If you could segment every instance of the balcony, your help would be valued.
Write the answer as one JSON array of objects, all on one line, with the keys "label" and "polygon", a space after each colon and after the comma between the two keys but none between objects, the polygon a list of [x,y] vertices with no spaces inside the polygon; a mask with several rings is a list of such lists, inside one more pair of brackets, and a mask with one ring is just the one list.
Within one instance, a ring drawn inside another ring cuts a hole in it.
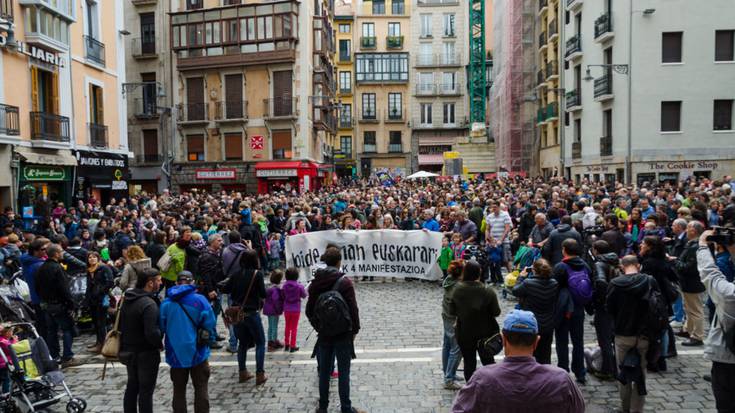
[{"label": "balcony", "polygon": [[601,102],[609,100],[614,98],[612,87],[612,73],[608,73],[599,78],[595,79],[594,84],[594,100],[597,102]]},{"label": "balcony", "polygon": [[600,138],[600,156],[603,157],[608,156],[612,156],[613,154],[612,141],[612,136],[606,136]]},{"label": "balcony", "polygon": [[0,0],[0,21],[14,22],[13,0]]},{"label": "balcony", "polygon": [[131,3],[136,6],[153,5],[157,3],[157,0],[131,0]]},{"label": "balcony", "polygon": [[101,66],[105,66],[105,45],[97,40],[89,36],[84,35],[84,39],[86,55],[86,59],[91,61]]},{"label": "balcony", "polygon": [[582,148],[580,140],[576,142],[572,142],[572,159],[581,159],[581,153]]},{"label": "balcony", "polygon": [[546,121],[546,108],[544,107],[537,109],[537,124],[544,124]]},{"label": "balcony", "polygon": [[581,95],[579,94],[577,90],[573,90],[566,93],[565,98],[566,104],[566,108],[567,112],[573,112],[578,111],[582,109]]},{"label": "balcony", "polygon": [[570,38],[566,43],[566,49],[565,58],[567,61],[582,57],[581,35],[578,34]]},{"label": "balcony", "polygon": [[105,125],[93,123],[88,123],[89,133],[89,138],[90,146],[97,148],[108,148],[108,127]]},{"label": "balcony", "polygon": [[544,72],[544,69],[542,69],[537,72],[537,87],[540,87],[545,86],[546,80]]},{"label": "balcony", "polygon": [[438,86],[439,90],[439,94],[443,96],[457,96],[461,94],[461,92],[458,84],[456,83],[450,83],[448,84],[439,84]]},{"label": "balcony", "polygon": [[360,43],[361,49],[375,49],[377,46],[377,38],[374,36],[364,36],[360,38]]},{"label": "balcony", "polygon": [[614,34],[612,24],[612,17],[609,12],[602,15],[596,19],[594,23],[595,27],[595,42],[603,42],[614,37]]},{"label": "balcony", "polygon": [[337,130],[337,119],[331,111],[323,109],[318,107],[314,107],[314,114],[313,125],[316,130],[321,130],[329,132],[335,134]]},{"label": "balcony", "polygon": [[31,142],[33,147],[62,148],[67,148],[70,141],[70,121],[68,117],[53,114],[44,112],[30,112],[31,132]]},{"label": "balcony", "polygon": [[386,47],[389,49],[401,49],[403,48],[404,36],[387,36],[386,39]]},{"label": "balcony", "polygon": [[556,17],[549,22],[548,29],[548,33],[549,41],[552,41],[558,38],[559,35],[558,30],[558,21]]},{"label": "balcony", "polygon": [[15,106],[0,104],[0,135],[12,136],[16,136],[20,135],[19,108]]},{"label": "balcony", "polygon": [[548,0],[539,0],[539,14],[541,14],[548,10]]},{"label": "balcony", "polygon": [[546,32],[541,32],[539,36],[539,48],[541,52],[547,49],[547,41]]},{"label": "balcony", "polygon": [[377,111],[373,110],[364,110],[360,112],[359,122],[362,123],[378,123],[380,119],[379,118]]},{"label": "balcony", "polygon": [[205,124],[209,122],[208,104],[204,103],[193,103],[183,104],[177,104],[177,109],[178,117],[177,121],[182,124]]},{"label": "balcony", "polygon": [[418,96],[436,96],[437,94],[437,90],[436,85],[432,84],[427,84],[419,83],[417,84],[416,85],[416,91],[415,95]]},{"label": "balcony", "polygon": [[297,110],[298,101],[298,97],[277,97],[279,98],[263,99],[264,108],[263,111],[265,119],[271,120],[288,119],[296,119],[298,116],[298,108]]},{"label": "balcony", "polygon": [[144,41],[144,39],[138,38],[133,38],[130,45],[132,57],[139,60],[154,59],[158,57],[157,43],[154,41]]},{"label": "balcony", "polygon": [[133,113],[135,117],[141,120],[158,118],[159,116],[157,104],[155,99],[151,98],[137,98],[133,100]]},{"label": "balcony", "polygon": [[391,108],[385,110],[385,114],[384,121],[386,123],[406,123],[406,113],[405,109],[397,108]]},{"label": "balcony", "polygon": [[401,143],[395,144],[389,144],[388,147],[388,153],[402,153],[402,145]]},{"label": "balcony", "polygon": [[424,6],[454,6],[459,5],[459,0],[418,0],[417,4],[419,7]]},{"label": "balcony", "polygon": [[215,110],[215,119],[218,123],[237,122],[246,122],[248,118],[247,109],[247,101],[219,101],[215,103],[216,112]]},{"label": "balcony", "polygon": [[558,104],[557,102],[552,102],[546,106],[546,121],[549,121],[558,120],[559,115]]},{"label": "balcony", "polygon": [[581,8],[583,1],[584,0],[566,0],[567,10],[576,10],[580,8]]},{"label": "balcony", "polygon": [[164,159],[163,155],[157,154],[143,154],[141,155],[136,155],[135,160],[136,164],[159,164],[163,163]]},{"label": "balcony", "polygon": [[550,61],[546,63],[545,74],[547,81],[549,81],[558,78],[559,73],[558,72],[558,66],[557,62],[553,61]]},{"label": "balcony", "polygon": [[376,153],[377,151],[377,145],[373,143],[373,144],[364,143],[363,146],[363,153]]},{"label": "balcony", "polygon": [[341,116],[339,119],[339,129],[350,129],[354,128],[355,125],[355,121],[353,117],[349,116]]},{"label": "balcony", "polygon": [[440,54],[416,54],[415,67],[421,67],[425,68],[436,67],[460,67],[461,65],[462,57],[460,53],[444,53]]}]

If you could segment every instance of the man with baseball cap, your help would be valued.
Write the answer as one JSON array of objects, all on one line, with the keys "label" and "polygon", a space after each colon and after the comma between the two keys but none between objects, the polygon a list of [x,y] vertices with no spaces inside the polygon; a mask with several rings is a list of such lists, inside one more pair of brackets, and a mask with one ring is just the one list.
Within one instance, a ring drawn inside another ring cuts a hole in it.
[{"label": "man with baseball cap", "polygon": [[532,355],[539,339],[537,322],[532,312],[520,310],[512,310],[503,322],[502,334],[505,357],[503,363],[487,365],[477,370],[469,381],[459,392],[453,406],[453,413],[487,412],[492,411],[512,412],[545,411],[578,413],[585,412],[585,404],[581,393],[566,371],[554,366],[538,364]]}]

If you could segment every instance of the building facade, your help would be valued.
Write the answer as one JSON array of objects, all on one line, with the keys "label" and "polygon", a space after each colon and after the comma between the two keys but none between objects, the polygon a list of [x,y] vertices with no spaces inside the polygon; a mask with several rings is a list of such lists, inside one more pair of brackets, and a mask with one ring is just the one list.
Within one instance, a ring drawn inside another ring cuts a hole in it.
[{"label": "building facade", "polygon": [[170,46],[173,51],[173,110],[176,121],[176,134],[172,146],[172,187],[176,190],[237,190],[266,192],[275,188],[292,188],[304,191],[318,188],[330,180],[333,172],[331,145],[337,132],[334,68],[333,4],[327,1],[303,2],[292,0],[268,1],[236,1],[204,0],[181,2],[170,14]]},{"label": "building facade", "polygon": [[0,2],[0,71],[2,75],[0,85],[0,169],[0,204],[21,209],[23,215],[28,217],[44,215],[54,203],[61,202],[68,206],[76,201],[108,201],[128,194],[128,154],[126,113],[121,92],[125,78],[123,2],[61,0],[53,2],[38,0],[21,0]]},{"label": "building facade", "polygon": [[409,87],[412,98],[409,104],[412,133],[412,152],[418,156],[412,156],[412,169],[441,172],[444,162],[442,153],[452,151],[457,142],[469,135],[469,125],[466,68],[468,64],[468,5],[459,1],[437,0],[415,0],[410,22],[410,50],[414,52],[410,59],[411,73]]},{"label": "building facade", "polygon": [[408,110],[409,96],[410,39],[411,3],[403,0],[355,0],[352,5],[355,12],[354,37],[355,41],[354,66],[354,92],[356,124],[355,133],[357,145],[358,169],[364,177],[376,171],[387,170],[398,175],[407,175],[411,170],[411,133]]},{"label": "building facade", "polygon": [[564,23],[564,8],[567,4],[562,0],[537,0],[537,16],[538,52],[536,56],[536,77],[538,106],[537,117],[538,140],[540,144],[539,163],[539,171],[542,177],[547,178],[561,174],[561,133],[563,133],[561,107],[564,94],[560,82],[559,70],[561,62],[560,46],[563,42],[560,38],[560,23]]},{"label": "building facade", "polygon": [[337,5],[335,19],[336,37],[337,45],[336,49],[337,81],[338,85],[337,98],[340,105],[338,124],[338,133],[335,146],[335,167],[338,177],[350,177],[357,174],[357,170],[355,146],[355,103],[353,91],[354,85],[354,33],[355,29],[353,12],[350,4]]},{"label": "building facade", "polygon": [[572,0],[566,2],[564,29],[566,33],[564,81],[566,85],[565,109],[567,118],[563,155],[567,176],[579,180],[586,178],[596,181],[627,181],[635,183],[674,181],[693,176],[717,178],[735,173],[735,150],[732,143],[735,132],[733,126],[735,23],[731,17],[735,14],[735,4],[727,0],[692,2],[682,0],[646,2],[646,7],[630,9],[630,2],[587,2]]}]

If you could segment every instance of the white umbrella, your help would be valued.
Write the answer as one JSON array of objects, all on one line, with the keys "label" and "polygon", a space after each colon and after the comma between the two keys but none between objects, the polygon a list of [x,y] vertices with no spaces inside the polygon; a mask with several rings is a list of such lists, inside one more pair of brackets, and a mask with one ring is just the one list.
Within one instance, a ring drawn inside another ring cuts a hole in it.
[{"label": "white umbrella", "polygon": [[425,171],[419,171],[409,176],[405,179],[412,179],[431,178],[440,176],[438,174]]}]

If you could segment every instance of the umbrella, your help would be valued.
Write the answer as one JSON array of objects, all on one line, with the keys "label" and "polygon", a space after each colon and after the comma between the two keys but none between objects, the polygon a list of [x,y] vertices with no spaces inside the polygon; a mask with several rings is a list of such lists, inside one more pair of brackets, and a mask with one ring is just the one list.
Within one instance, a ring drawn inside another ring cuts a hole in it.
[{"label": "umbrella", "polygon": [[407,177],[406,179],[412,179],[431,178],[440,176],[438,174],[425,171],[419,171]]}]

